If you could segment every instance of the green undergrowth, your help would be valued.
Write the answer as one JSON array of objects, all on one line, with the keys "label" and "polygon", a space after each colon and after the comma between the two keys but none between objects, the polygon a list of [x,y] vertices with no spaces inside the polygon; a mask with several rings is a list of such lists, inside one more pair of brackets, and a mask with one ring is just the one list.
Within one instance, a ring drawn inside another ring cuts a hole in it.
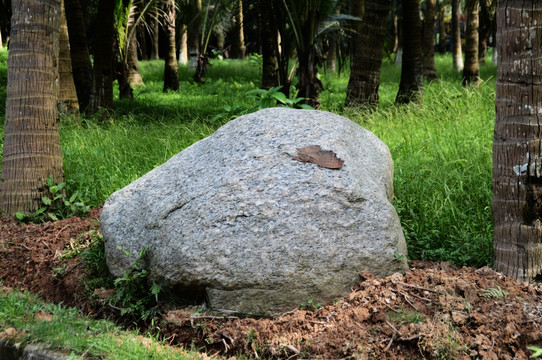
[{"label": "green undergrowth", "polygon": [[[478,89],[461,86],[461,74],[454,71],[450,55],[436,55],[436,62],[440,80],[425,84],[424,103],[396,106],[394,102],[400,80],[400,67],[385,60],[382,69],[379,109],[373,112],[345,109],[343,105],[349,73],[347,68],[341,74],[321,73],[324,90],[321,94],[322,109],[344,115],[373,132],[389,146],[395,165],[395,202],[408,244],[409,258],[452,262],[456,265],[489,266],[492,260],[491,173],[492,140],[495,114],[494,109],[496,66],[489,61],[481,67],[483,83]],[[134,89],[134,100],[115,101],[115,114],[104,117],[64,117],[60,125],[67,193],[78,193],[86,204],[99,206],[115,191],[128,184],[195,142],[208,136],[231,118],[257,106],[257,101],[246,93],[259,87],[261,70],[257,61],[213,60],[203,84],[194,84],[189,69],[180,66],[180,88],[178,92],[162,93],[163,61],[141,61],[140,66],[146,86]],[[0,52],[0,80],[5,78],[4,52]],[[0,93],[0,104],[4,103],[5,93]]]},{"label": "green undergrowth", "polygon": [[144,337],[137,332],[120,330],[117,324],[106,320],[95,320],[83,315],[76,309],[43,302],[34,294],[0,288],[0,329],[4,330],[12,328],[16,330],[8,332],[16,342],[39,342],[53,349],[59,349],[72,355],[70,359],[103,359],[114,360],[137,359],[176,359],[181,360],[200,359],[202,355],[195,352],[167,346],[156,338],[148,334]]}]

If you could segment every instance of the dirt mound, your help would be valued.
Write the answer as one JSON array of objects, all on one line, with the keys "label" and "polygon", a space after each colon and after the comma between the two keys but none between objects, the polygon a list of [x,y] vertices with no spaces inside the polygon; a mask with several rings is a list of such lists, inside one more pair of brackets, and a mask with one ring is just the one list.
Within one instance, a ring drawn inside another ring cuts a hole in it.
[{"label": "dirt mound", "polygon": [[[542,343],[542,288],[519,284],[514,280],[502,276],[488,268],[477,269],[467,268],[455,269],[447,264],[412,262],[413,267],[406,275],[396,274],[380,280],[369,274],[361,274],[362,280],[345,299],[338,300],[336,304],[312,311],[298,310],[275,319],[215,319],[203,318],[203,324],[197,316],[186,317],[182,313],[170,312],[165,317],[170,323],[166,333],[174,332],[185,345],[189,337],[184,333],[199,328],[200,345],[211,344],[217,352],[231,354],[242,352],[264,357],[357,358],[400,359],[413,358],[464,359],[476,358],[491,359],[526,359],[527,346]],[[175,336],[170,340],[175,343]]]},{"label": "dirt mound", "polygon": [[[243,319],[234,316],[224,317],[199,314],[193,309],[178,309],[168,311],[154,322],[160,324],[161,336],[172,345],[195,346],[215,354],[234,356],[242,354],[257,358],[316,358],[405,359],[431,358],[446,359],[527,359],[531,353],[527,346],[542,346],[542,286],[522,284],[488,269],[456,268],[449,264],[412,261],[409,272],[379,279],[368,273],[360,273],[360,281],[348,296],[329,306],[321,307],[307,299],[304,309],[295,309],[277,318]],[[76,306],[91,315],[112,313],[106,304],[99,310],[84,286],[84,271],[77,255],[93,240],[90,231],[95,231],[100,210],[96,208],[88,219],[73,218],[39,225],[21,225],[8,218],[0,218],[0,278],[4,285],[39,292],[47,300]]]}]

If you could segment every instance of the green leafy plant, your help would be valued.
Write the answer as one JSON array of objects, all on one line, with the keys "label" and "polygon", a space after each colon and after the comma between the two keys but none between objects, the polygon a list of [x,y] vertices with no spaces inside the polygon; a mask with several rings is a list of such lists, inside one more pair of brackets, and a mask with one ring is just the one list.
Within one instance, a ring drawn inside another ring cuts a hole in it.
[{"label": "green leafy plant", "polygon": [[301,102],[307,99],[300,97],[292,99],[287,98],[284,93],[280,92],[282,86],[278,86],[272,88],[268,90],[262,89],[256,89],[250,90],[246,92],[246,96],[257,99],[257,109],[261,109],[273,107],[277,106],[278,103],[280,106],[284,106],[292,108],[297,108],[314,110],[315,109],[311,106]]},{"label": "green leafy plant", "polygon": [[300,309],[303,310],[314,311],[320,308],[321,308],[321,304],[317,303],[315,305],[313,298],[309,299],[308,300],[305,304],[300,304]]},{"label": "green leafy plant", "polygon": [[249,62],[253,63],[257,65],[262,66],[263,64],[263,55],[256,53],[251,53],[248,58]]},{"label": "green leafy plant", "polygon": [[478,295],[481,297],[490,298],[503,298],[509,295],[509,293],[500,288],[500,286],[495,287],[497,288],[483,289],[482,288],[482,292]]},{"label": "green leafy plant", "polygon": [[130,315],[138,317],[142,320],[147,320],[155,316],[158,312],[158,297],[161,291],[161,286],[153,282],[149,293],[148,284],[148,271],[141,268],[141,263],[149,249],[149,246],[140,251],[137,259],[129,270],[124,272],[123,276],[114,280],[115,293],[112,300],[112,306],[119,308],[122,315]]},{"label": "green leafy plant", "polygon": [[92,294],[96,288],[114,288],[114,279],[109,272],[106,262],[105,253],[105,246],[103,237],[99,231],[90,231],[91,240],[88,244],[88,247],[81,254],[80,261],[83,263],[85,271],[85,287],[88,293]]},{"label": "green leafy plant", "polygon": [[246,113],[246,109],[245,109],[239,104],[235,104],[233,105],[227,105],[223,106],[224,111],[214,116],[210,121],[212,123],[216,123],[217,121],[222,119],[231,120]]},{"label": "green leafy plant", "polygon": [[531,350],[535,352],[531,355],[531,358],[534,358],[542,356],[542,348],[541,348],[534,346],[529,346],[527,347],[530,351]]},{"label": "green leafy plant", "polygon": [[36,223],[42,223],[48,221],[55,221],[75,216],[87,216],[90,210],[90,206],[87,205],[81,200],[78,192],[76,192],[69,197],[67,197],[64,190],[66,183],[62,182],[62,183],[55,184],[53,177],[49,176],[47,179],[45,184],[50,195],[41,197],[40,201],[42,206],[34,212],[29,214],[22,212],[16,212],[16,218],[22,223],[27,223],[31,222]]}]

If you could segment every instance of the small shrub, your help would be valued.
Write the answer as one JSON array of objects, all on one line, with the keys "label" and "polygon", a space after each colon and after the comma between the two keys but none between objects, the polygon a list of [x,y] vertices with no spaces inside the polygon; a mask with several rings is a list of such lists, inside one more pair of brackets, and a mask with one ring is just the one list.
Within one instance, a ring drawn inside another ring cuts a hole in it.
[{"label": "small shrub", "polygon": [[22,223],[42,223],[48,221],[55,221],[75,216],[87,216],[91,208],[81,200],[77,191],[69,197],[66,196],[64,188],[66,184],[62,183],[55,184],[53,177],[49,176],[46,181],[46,186],[50,195],[51,196],[45,196],[40,199],[41,207],[34,212],[29,214],[22,212],[16,212],[16,218]]},{"label": "small shrub", "polygon": [[114,306],[119,308],[122,315],[131,315],[142,320],[147,320],[155,316],[158,312],[158,297],[161,291],[161,286],[153,282],[149,292],[148,285],[148,272],[141,268],[141,263],[149,248],[145,247],[139,254],[137,259],[129,270],[124,272],[123,276],[114,280],[115,295],[113,297]]},{"label": "small shrub", "polygon": [[257,105],[255,110],[263,109],[278,106],[276,105],[283,106],[293,108],[297,108],[314,110],[315,109],[311,106],[301,102],[307,99],[299,97],[292,99],[287,98],[284,93],[280,92],[282,86],[278,86],[272,88],[268,90],[262,89],[254,89],[247,92],[246,96],[257,100]]},{"label": "small shrub", "polygon": [[85,287],[88,293],[92,294],[96,288],[113,288],[114,284],[113,283],[114,279],[109,272],[106,262],[105,253],[105,247],[103,237],[100,232],[91,231],[90,234],[92,240],[88,243],[88,247],[81,254],[80,260],[81,260],[84,266],[86,278],[85,281]]},{"label": "small shrub", "polygon": [[509,295],[509,293],[500,288],[500,286],[495,287],[497,288],[483,289],[482,288],[482,292],[478,295],[481,297],[490,298],[503,298]]},{"label": "small shrub", "polygon": [[321,308],[321,304],[317,303],[315,304],[313,299],[309,299],[305,304],[300,304],[300,309],[302,310],[315,311],[320,308]]}]

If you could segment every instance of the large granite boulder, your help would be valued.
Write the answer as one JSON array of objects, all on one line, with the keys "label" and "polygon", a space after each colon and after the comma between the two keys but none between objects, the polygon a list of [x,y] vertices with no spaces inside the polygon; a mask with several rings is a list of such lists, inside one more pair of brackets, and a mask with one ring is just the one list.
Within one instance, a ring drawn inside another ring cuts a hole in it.
[{"label": "large granite boulder", "polygon": [[239,117],[220,128],[211,136],[194,144],[131,184],[113,194],[105,203],[101,217],[101,226],[105,242],[108,268],[117,277],[131,267],[141,250],[149,247],[142,263],[153,280],[175,292],[180,297],[206,297],[213,309],[247,313],[274,314],[290,310],[312,298],[314,303],[328,303],[347,294],[356,282],[360,271],[367,271],[382,276],[406,269],[406,245],[397,214],[391,203],[393,195],[393,163],[387,146],[374,135],[348,119],[328,112],[272,108]]}]

